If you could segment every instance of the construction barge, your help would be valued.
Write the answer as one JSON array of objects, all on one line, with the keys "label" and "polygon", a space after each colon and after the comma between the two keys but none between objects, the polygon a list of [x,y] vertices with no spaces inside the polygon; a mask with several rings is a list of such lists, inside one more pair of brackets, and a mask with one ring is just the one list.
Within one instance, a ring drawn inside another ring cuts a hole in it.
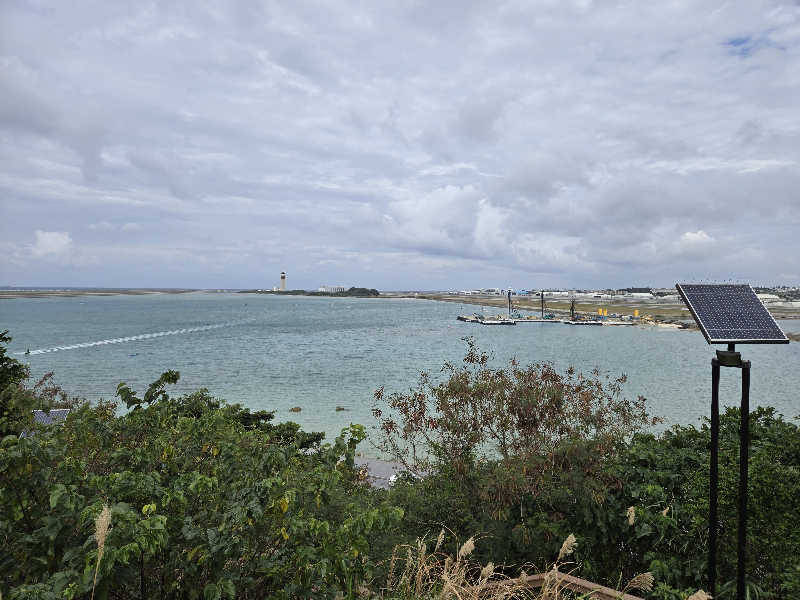
[{"label": "construction barge", "polygon": [[473,323],[478,323],[484,325],[516,325],[517,320],[512,318],[508,318],[501,316],[495,316],[487,317],[476,313],[473,315],[458,315],[456,320]]},{"label": "construction barge", "polygon": [[506,317],[494,316],[486,317],[482,315],[458,315],[457,320],[465,322],[474,323],[484,325],[516,325],[522,323],[553,323],[580,326],[632,326],[638,324],[633,321],[614,321],[592,320],[551,319]]},{"label": "construction barge", "polygon": [[554,314],[545,314],[544,308],[544,298],[542,294],[542,302],[541,317],[523,317],[518,313],[514,312],[511,299],[511,293],[508,292],[508,316],[501,315],[487,316],[477,313],[470,315],[458,315],[456,320],[484,325],[515,325],[521,323],[556,323],[579,326],[634,326],[638,320],[608,320],[607,313],[598,315],[598,317],[591,319],[583,318],[575,313],[575,300],[571,303],[569,319],[557,319]]}]

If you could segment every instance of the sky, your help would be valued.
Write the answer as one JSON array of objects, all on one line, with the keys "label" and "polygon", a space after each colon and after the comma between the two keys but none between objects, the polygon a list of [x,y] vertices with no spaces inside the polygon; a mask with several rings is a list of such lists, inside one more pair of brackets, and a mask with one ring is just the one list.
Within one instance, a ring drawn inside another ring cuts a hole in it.
[{"label": "sky", "polygon": [[324,284],[396,290],[422,289],[671,286],[680,281],[750,282],[755,285],[800,284],[800,2],[759,1],[723,2],[460,1],[410,2],[102,2],[0,2],[0,285],[228,288],[272,288],[286,270],[289,288],[313,289]]}]

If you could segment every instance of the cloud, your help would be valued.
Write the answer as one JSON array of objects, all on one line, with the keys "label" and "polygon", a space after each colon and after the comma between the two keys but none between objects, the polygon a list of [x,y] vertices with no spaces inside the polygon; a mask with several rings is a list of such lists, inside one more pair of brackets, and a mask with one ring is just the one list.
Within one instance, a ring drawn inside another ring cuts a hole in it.
[{"label": "cloud", "polygon": [[712,237],[703,230],[699,230],[695,232],[686,232],[681,236],[680,241],[681,245],[693,247],[702,246],[706,246],[714,241],[713,237]]},{"label": "cloud", "polygon": [[93,231],[110,231],[115,229],[114,225],[107,221],[101,221],[96,223],[92,223],[88,225],[88,228]]},{"label": "cloud", "polygon": [[[800,213],[800,135],[796,105],[800,90],[800,6],[788,1],[609,4],[584,2],[399,4],[222,4],[211,9],[179,1],[129,8],[78,1],[41,11],[35,3],[0,3],[0,236],[11,250],[3,276],[36,285],[67,276],[74,285],[254,287],[286,269],[297,286],[311,288],[335,280],[382,288],[460,288],[509,283],[518,287],[668,285],[695,272],[706,279],[796,280]],[[31,244],[30,232],[42,228],[42,214],[60,229]],[[81,231],[80,245],[56,236]]]},{"label": "cloud", "polygon": [[49,257],[64,257],[71,251],[73,242],[68,232],[49,232],[36,229],[34,233],[35,239],[34,243],[31,248],[31,255],[36,258]]},{"label": "cloud", "polygon": [[686,257],[707,258],[711,258],[711,254],[714,250],[716,240],[710,235],[702,230],[684,232],[677,241],[675,245],[675,253],[680,256]]}]

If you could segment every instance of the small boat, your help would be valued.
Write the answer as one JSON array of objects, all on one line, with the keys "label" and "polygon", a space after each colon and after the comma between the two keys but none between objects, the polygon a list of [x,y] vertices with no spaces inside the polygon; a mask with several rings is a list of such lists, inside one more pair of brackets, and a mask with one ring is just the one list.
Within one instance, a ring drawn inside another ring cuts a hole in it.
[{"label": "small boat", "polygon": [[457,320],[465,322],[475,323],[477,322],[481,322],[483,318],[482,316],[475,314],[473,315],[458,315]]},{"label": "small boat", "polygon": [[598,321],[580,321],[568,320],[563,322],[570,325],[585,325],[602,326],[604,322]]},{"label": "small boat", "polygon": [[489,319],[483,319],[478,322],[484,325],[516,325],[516,321],[514,319],[502,318],[493,318]]}]

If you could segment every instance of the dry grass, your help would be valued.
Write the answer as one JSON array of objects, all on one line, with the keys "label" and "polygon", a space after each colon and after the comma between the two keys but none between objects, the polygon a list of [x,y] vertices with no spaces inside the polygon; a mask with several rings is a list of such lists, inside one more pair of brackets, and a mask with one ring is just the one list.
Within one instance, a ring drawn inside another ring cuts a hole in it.
[{"label": "dry grass", "polygon": [[[437,538],[433,551],[429,552],[425,539],[417,540],[416,545],[395,546],[389,564],[389,571],[385,587],[377,592],[364,588],[360,590],[362,597],[379,598],[383,600],[502,600],[511,599],[544,600],[594,600],[611,597],[622,598],[633,592],[649,593],[655,582],[651,573],[643,573],[636,576],[621,590],[579,592],[569,588],[569,575],[563,571],[564,567],[575,568],[574,563],[565,562],[577,546],[576,537],[571,534],[564,541],[556,561],[546,573],[529,578],[523,570],[519,578],[512,579],[502,574],[491,562],[483,566],[469,558],[476,546],[476,539],[472,537],[453,548],[453,553],[444,552],[446,534],[443,529]],[[706,592],[699,590],[686,600],[713,600]],[[537,587],[530,585],[533,579],[537,580]]]},{"label": "dry grass", "polygon": [[699,590],[687,598],[687,600],[712,600],[712,596],[702,590]]},{"label": "dry grass", "polygon": [[[530,581],[524,570],[519,578],[511,579],[499,572],[493,563],[482,565],[469,559],[477,544],[474,537],[469,539],[449,553],[441,551],[446,535],[443,529],[437,539],[433,552],[429,552],[425,540],[418,540],[416,545],[399,546],[394,549],[390,562],[386,586],[376,595],[364,589],[365,595],[386,599],[407,600],[413,599],[446,600],[501,600],[515,598],[535,600],[589,600],[597,597],[594,592],[581,593],[567,589],[561,569],[575,565],[564,561],[573,553],[578,543],[574,535],[569,535],[562,545],[558,558],[549,571],[544,575],[537,588],[530,585]],[[620,597],[630,591],[650,592],[653,586],[653,576],[648,572],[635,576],[620,593]]]},{"label": "dry grass", "polygon": [[[390,560],[386,586],[377,596],[387,599],[462,599],[522,597],[513,584],[496,587],[497,583],[511,581],[497,573],[493,563],[481,565],[469,559],[475,548],[476,542],[475,538],[470,538],[455,548],[453,554],[442,551],[446,535],[443,529],[437,538],[432,552],[428,552],[428,547],[425,540],[417,540],[416,545],[396,546]],[[535,597],[530,594],[524,597]]]}]

